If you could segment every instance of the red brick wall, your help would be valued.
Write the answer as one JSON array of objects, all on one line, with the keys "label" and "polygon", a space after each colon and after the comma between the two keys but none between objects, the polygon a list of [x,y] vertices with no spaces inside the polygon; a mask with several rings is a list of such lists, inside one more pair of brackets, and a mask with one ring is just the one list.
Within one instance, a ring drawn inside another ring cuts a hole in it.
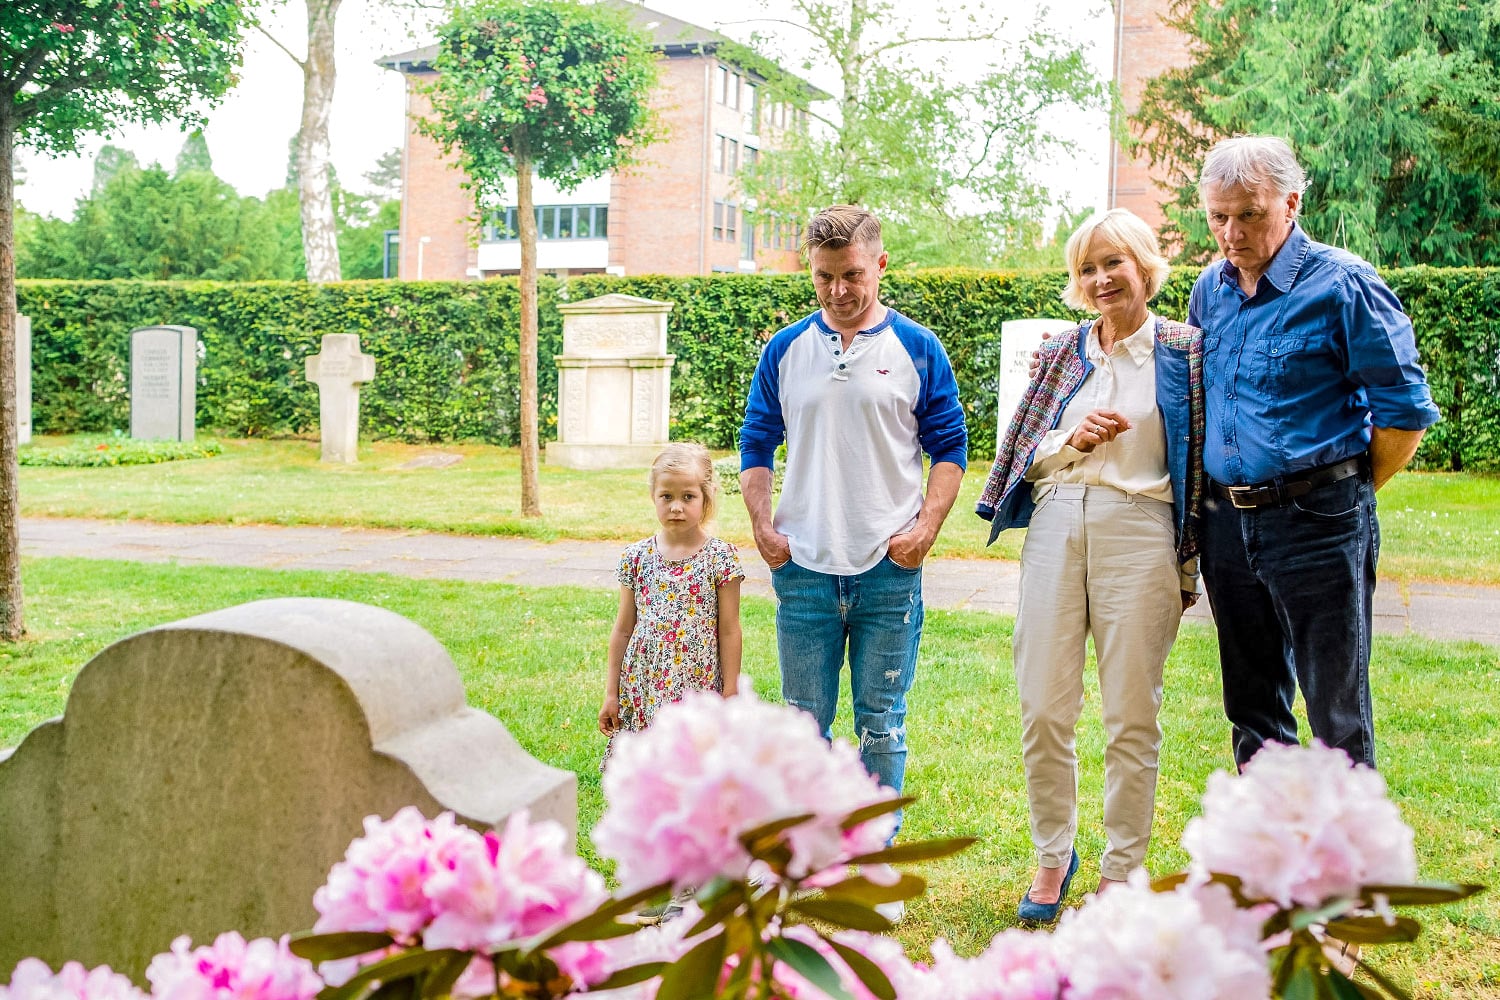
[{"label": "red brick wall", "polygon": [[[463,280],[477,264],[477,251],[471,236],[476,228],[472,219],[474,204],[469,192],[460,186],[463,176],[454,157],[444,157],[436,143],[416,130],[415,122],[430,113],[430,104],[418,89],[432,80],[434,74],[411,74],[407,76],[407,127],[403,158],[403,188],[399,277],[403,280]],[[426,244],[421,243],[422,237],[430,237]]]},{"label": "red brick wall", "polygon": [[[1187,37],[1164,24],[1160,18],[1169,11],[1172,0],[1115,0],[1115,81],[1119,89],[1126,114],[1133,114],[1139,109],[1146,82],[1166,70],[1182,64],[1187,54]],[[1157,229],[1166,221],[1161,206],[1170,199],[1170,192],[1158,184],[1143,153],[1134,156],[1126,152],[1117,140],[1111,143],[1110,165],[1109,206],[1129,209]]]}]

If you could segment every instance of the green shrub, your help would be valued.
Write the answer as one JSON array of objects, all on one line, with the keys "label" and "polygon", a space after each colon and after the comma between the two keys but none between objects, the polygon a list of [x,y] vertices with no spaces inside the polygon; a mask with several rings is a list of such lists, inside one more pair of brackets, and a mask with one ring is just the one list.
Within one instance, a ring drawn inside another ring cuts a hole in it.
[{"label": "green shrub", "polygon": [[[135,327],[165,322],[197,327],[203,351],[199,366],[198,425],[227,435],[262,436],[311,433],[317,424],[317,390],[303,379],[304,358],[317,351],[323,333],[355,333],[376,363],[376,379],[362,390],[362,428],[368,436],[418,442],[468,439],[511,445],[518,441],[517,286],[513,278],[479,282],[185,283],[23,281],[18,286],[20,309],[33,318],[34,425],[39,432],[103,432],[128,426],[128,332]],[[677,357],[672,376],[671,435],[717,448],[734,448],[754,368],[764,341],[817,306],[806,274],[626,277],[588,276],[540,283],[539,391],[543,439],[555,437],[561,319],[554,306],[612,292],[670,301],[669,348]],[[1424,364],[1445,419],[1426,436],[1416,461],[1423,467],[1500,471],[1500,269],[1411,268],[1386,274],[1413,318]],[[942,269],[889,272],[882,285],[883,300],[939,334],[953,362],[969,423],[971,464],[987,463],[995,448],[1000,324],[1008,319],[1075,316],[1059,302],[1066,276],[1060,271],[1002,272]],[[1184,318],[1196,268],[1177,268],[1153,305],[1161,315]]]},{"label": "green shrub", "polygon": [[64,446],[51,447],[32,444],[18,449],[18,463],[23,466],[58,467],[105,467],[150,464],[215,456],[222,453],[223,447],[214,440],[176,441],[149,441],[118,436],[106,438],[74,438]]}]

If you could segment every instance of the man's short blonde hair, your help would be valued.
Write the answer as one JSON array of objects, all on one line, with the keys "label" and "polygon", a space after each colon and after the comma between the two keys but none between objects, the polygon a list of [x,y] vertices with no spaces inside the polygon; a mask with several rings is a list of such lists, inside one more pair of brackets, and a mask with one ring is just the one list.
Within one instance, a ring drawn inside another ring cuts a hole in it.
[{"label": "man's short blonde hair", "polygon": [[1068,239],[1064,252],[1070,278],[1062,294],[1062,301],[1071,308],[1084,311],[1095,311],[1094,303],[1083,287],[1080,270],[1094,240],[1098,238],[1110,247],[1125,253],[1133,259],[1142,273],[1147,301],[1154,297],[1170,274],[1170,265],[1161,252],[1156,234],[1144,221],[1128,210],[1116,208],[1093,216],[1083,223]]},{"label": "man's short blonde hair", "polygon": [[883,249],[880,222],[873,213],[852,205],[834,205],[820,212],[811,220],[807,227],[801,249],[805,256],[814,250],[826,247],[830,249],[843,249],[850,246],[860,246],[879,252]]}]

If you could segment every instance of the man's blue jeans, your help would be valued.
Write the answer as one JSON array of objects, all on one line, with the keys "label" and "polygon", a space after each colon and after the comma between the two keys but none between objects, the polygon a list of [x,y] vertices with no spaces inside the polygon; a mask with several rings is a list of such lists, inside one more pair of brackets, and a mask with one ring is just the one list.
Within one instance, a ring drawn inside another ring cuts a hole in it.
[{"label": "man's blue jeans", "polygon": [[778,602],[776,625],[784,701],[811,714],[825,738],[831,740],[846,646],[850,668],[854,721],[862,763],[881,784],[901,792],[906,764],[906,695],[913,682],[923,623],[922,569],[905,569],[885,556],[876,566],[856,576],[837,576],[811,571],[791,561],[771,573]]},{"label": "man's blue jeans", "polygon": [[1241,510],[1212,492],[1205,500],[1202,570],[1219,637],[1225,711],[1231,725],[1235,760],[1243,766],[1265,742],[1297,743],[1297,727],[1291,706],[1300,683],[1313,736],[1348,753],[1353,761],[1374,766],[1375,752],[1369,673],[1372,602],[1380,543],[1373,486],[1363,474],[1321,487],[1282,506]]}]

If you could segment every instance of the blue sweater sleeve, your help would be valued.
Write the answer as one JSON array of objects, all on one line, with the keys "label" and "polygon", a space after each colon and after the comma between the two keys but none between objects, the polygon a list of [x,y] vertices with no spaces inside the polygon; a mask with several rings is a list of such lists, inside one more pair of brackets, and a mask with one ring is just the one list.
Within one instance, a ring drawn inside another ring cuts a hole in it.
[{"label": "blue sweater sleeve", "polygon": [[967,468],[967,438],[966,421],[959,399],[956,379],[950,362],[941,344],[932,332],[901,317],[894,326],[917,370],[921,385],[915,414],[918,422],[918,435],[923,451],[929,455],[932,463],[951,462],[963,469]]},{"label": "blue sweater sleeve", "polygon": [[740,434],[741,470],[759,467],[774,468],[775,451],[785,439],[785,424],[780,401],[780,362],[803,323],[779,332],[763,350],[753,377]]}]

